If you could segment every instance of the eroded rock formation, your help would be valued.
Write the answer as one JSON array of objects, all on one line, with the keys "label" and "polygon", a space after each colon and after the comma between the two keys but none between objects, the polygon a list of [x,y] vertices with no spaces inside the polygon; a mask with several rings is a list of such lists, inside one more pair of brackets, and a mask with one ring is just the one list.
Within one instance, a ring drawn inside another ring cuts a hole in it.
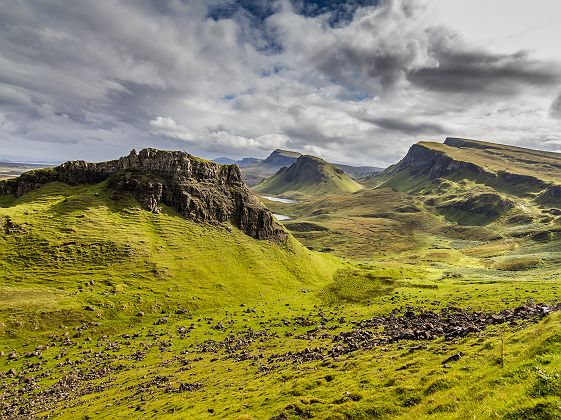
[{"label": "eroded rock formation", "polygon": [[92,184],[108,180],[108,186],[116,192],[127,192],[133,195],[146,210],[159,213],[161,203],[172,207],[185,217],[199,222],[220,223],[228,222],[237,227],[245,233],[257,239],[284,239],[286,234],[283,228],[275,222],[270,211],[260,203],[243,182],[239,168],[235,165],[221,165],[200,159],[184,152],[144,149],[138,153],[134,150],[128,155],[117,160],[95,163],[80,161],[69,161],[55,168],[44,169],[27,172],[17,178],[0,181],[0,194],[20,196],[51,182],[61,182],[71,185]]}]

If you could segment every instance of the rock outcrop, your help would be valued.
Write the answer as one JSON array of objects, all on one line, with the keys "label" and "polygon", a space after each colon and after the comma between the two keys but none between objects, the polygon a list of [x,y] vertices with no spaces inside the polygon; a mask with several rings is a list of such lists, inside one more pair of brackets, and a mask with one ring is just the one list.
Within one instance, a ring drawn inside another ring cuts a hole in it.
[{"label": "rock outcrop", "polygon": [[221,165],[200,159],[189,154],[177,151],[172,152],[153,149],[144,149],[138,153],[134,150],[128,155],[117,160],[95,163],[80,161],[71,161],[54,168],[44,169],[27,172],[17,178],[0,181],[0,194],[20,196],[51,182],[62,182],[70,185],[93,184],[108,180],[108,187],[117,193],[122,192],[131,193],[146,210],[159,213],[161,203],[174,208],[183,216],[198,222],[219,223],[229,222],[253,238],[278,240],[286,238],[285,230],[275,222],[270,211],[260,203],[243,182],[239,168],[235,165]]},{"label": "rock outcrop", "polygon": [[427,146],[422,143],[418,143],[411,146],[407,154],[397,165],[396,170],[409,169],[413,174],[421,173],[425,173],[432,179],[449,176],[453,174],[469,174],[476,177],[482,176],[490,179],[497,178],[495,174],[487,171],[482,167],[471,162],[462,161],[454,159],[444,152]]},{"label": "rock outcrop", "polygon": [[[491,184],[504,183],[512,187],[519,186],[521,191],[540,191],[552,184],[536,176],[505,169],[491,170],[484,165],[477,162],[477,158],[464,160],[455,156],[454,149],[461,150],[477,149],[484,150],[492,150],[501,146],[479,141],[454,138],[447,138],[443,145],[436,145],[422,142],[412,145],[404,158],[390,169],[393,173],[405,169],[413,175],[422,174],[427,176],[431,179],[444,178],[453,176],[477,180],[479,182]],[[501,151],[507,150],[507,146],[502,146]],[[512,148],[516,150],[526,150],[528,149]],[[487,157],[492,159],[492,153]]]}]

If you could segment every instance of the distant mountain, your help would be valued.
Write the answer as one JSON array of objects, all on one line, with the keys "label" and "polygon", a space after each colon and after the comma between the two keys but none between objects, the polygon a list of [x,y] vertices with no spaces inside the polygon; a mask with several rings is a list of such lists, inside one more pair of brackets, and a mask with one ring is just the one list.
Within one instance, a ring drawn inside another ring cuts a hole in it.
[{"label": "distant mountain", "polygon": [[[297,152],[279,149],[275,149],[267,158],[263,160],[251,158],[245,158],[240,161],[230,162],[238,164],[242,171],[243,178],[247,185],[251,186],[255,186],[263,180],[273,175],[279,170],[284,167],[288,167],[294,163],[302,154]],[[355,166],[339,164],[332,164],[346,172],[349,176],[355,180],[380,173],[385,169],[376,167],[364,166]]]},{"label": "distant mountain", "polygon": [[274,175],[254,187],[254,191],[262,193],[277,195],[289,193],[295,194],[314,195],[348,192],[354,192],[359,190],[363,187],[353,180],[341,169],[317,157],[306,155],[301,155],[288,167],[283,167]]},{"label": "distant mountain", "polygon": [[224,165],[237,164],[240,168],[245,167],[250,165],[254,165],[259,163],[264,159],[260,159],[251,157],[246,157],[239,160],[232,159],[227,157],[219,157],[211,160],[213,161],[213,162]]},{"label": "distant mountain", "polygon": [[250,157],[246,157],[234,162],[241,168],[243,168],[248,166],[257,164],[263,161],[263,159],[261,159]]},{"label": "distant mountain", "polygon": [[251,186],[255,186],[264,179],[274,175],[279,169],[289,166],[296,161],[297,158],[301,156],[301,154],[296,152],[288,151],[280,149],[275,149],[266,159],[257,161],[256,163],[240,166],[242,172],[243,178],[247,185]]},{"label": "distant mountain", "polygon": [[538,215],[549,212],[544,207],[561,206],[561,154],[461,138],[447,138],[444,143],[422,142],[413,145],[403,159],[379,175],[365,180],[366,185],[382,188],[387,187],[421,197],[425,204],[433,208],[448,219],[463,225],[484,225],[500,219],[513,220],[520,218],[531,221],[540,219]]},{"label": "distant mountain", "polygon": [[233,159],[226,157],[219,157],[211,160],[214,162],[223,165],[235,164],[237,161]]},{"label": "distant mountain", "polygon": [[384,168],[375,167],[367,166],[356,166],[337,164],[333,164],[345,172],[352,178],[356,180],[377,174],[383,172]]},{"label": "distant mountain", "polygon": [[283,167],[287,167],[291,165],[302,155],[301,153],[279,149],[276,149],[264,160],[259,165],[274,168],[272,167],[279,169]]}]

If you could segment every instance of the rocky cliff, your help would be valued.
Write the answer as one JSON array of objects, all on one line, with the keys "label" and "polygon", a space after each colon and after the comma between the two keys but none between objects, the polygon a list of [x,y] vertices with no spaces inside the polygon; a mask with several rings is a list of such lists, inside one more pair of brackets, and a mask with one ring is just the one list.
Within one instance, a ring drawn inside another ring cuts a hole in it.
[{"label": "rocky cliff", "polygon": [[[412,145],[407,154],[400,162],[389,169],[390,174],[406,169],[411,175],[426,175],[431,179],[451,177],[452,176],[477,180],[479,182],[495,185],[502,183],[511,187],[519,187],[522,192],[537,192],[552,185],[552,182],[541,178],[538,173],[534,175],[529,173],[533,170],[538,169],[543,163],[538,159],[544,155],[550,159],[545,167],[554,169],[554,163],[549,156],[551,153],[532,151],[525,149],[505,146],[479,141],[454,138],[447,138],[444,144],[422,142]],[[533,166],[529,168],[518,165],[519,161]],[[529,152],[533,152],[533,160],[529,160]],[[521,150],[526,155],[518,156]]]},{"label": "rocky cliff", "polygon": [[186,218],[201,222],[218,223],[228,222],[254,238],[279,240],[287,237],[284,229],[275,222],[270,211],[260,203],[243,182],[239,168],[235,165],[221,165],[200,159],[183,152],[174,152],[151,149],[144,149],[138,153],[134,150],[128,155],[117,160],[95,163],[80,161],[71,161],[54,168],[31,171],[23,174],[17,178],[0,181],[0,195],[12,195],[20,196],[51,182],[62,182],[72,185],[97,183],[108,179],[108,187],[115,191],[115,198],[121,193],[132,193],[145,209],[154,212],[159,212],[162,203],[175,209]]},{"label": "rocky cliff", "polygon": [[469,173],[476,176],[482,176],[493,178],[497,175],[487,171],[482,167],[471,162],[456,160],[443,151],[429,147],[425,144],[421,142],[411,146],[407,154],[395,167],[396,170],[407,169],[414,173],[426,173],[431,179],[445,177],[455,173]]}]

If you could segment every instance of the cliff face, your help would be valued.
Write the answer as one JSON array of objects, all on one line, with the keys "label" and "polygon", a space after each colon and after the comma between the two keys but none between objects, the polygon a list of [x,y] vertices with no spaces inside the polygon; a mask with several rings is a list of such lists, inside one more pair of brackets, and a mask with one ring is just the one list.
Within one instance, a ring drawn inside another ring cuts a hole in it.
[{"label": "cliff face", "polygon": [[0,182],[0,194],[5,195],[12,194],[20,196],[50,182],[58,181],[72,185],[97,183],[106,180],[117,197],[121,193],[130,193],[135,196],[144,208],[153,212],[159,212],[161,203],[174,208],[185,217],[199,222],[220,223],[229,222],[247,234],[258,239],[282,239],[286,237],[285,231],[274,220],[270,211],[257,200],[243,182],[237,165],[222,165],[202,160],[183,152],[171,152],[152,149],[145,149],[138,153],[133,150],[129,155],[116,160],[98,163],[90,163],[82,161],[69,161],[55,168],[28,172],[16,178]]},{"label": "cliff face", "polygon": [[[522,186],[526,189],[538,191],[552,185],[536,176],[518,173],[509,170],[501,169],[494,171],[490,170],[477,162],[453,158],[443,150],[428,146],[422,143],[418,143],[411,146],[407,154],[391,171],[406,169],[413,174],[426,174],[430,179],[441,178],[456,175],[491,183],[502,182],[512,186]],[[450,147],[459,148],[463,150],[476,149],[493,149],[493,144],[454,138],[447,138],[444,144]]]},{"label": "cliff face", "polygon": [[470,162],[459,161],[452,158],[445,153],[438,150],[432,149],[418,143],[411,146],[407,154],[397,165],[397,169],[408,169],[415,173],[426,172],[431,179],[445,177],[455,173],[464,173],[468,172],[476,176],[484,175],[492,178],[496,176],[495,174],[488,172],[482,167]]}]

